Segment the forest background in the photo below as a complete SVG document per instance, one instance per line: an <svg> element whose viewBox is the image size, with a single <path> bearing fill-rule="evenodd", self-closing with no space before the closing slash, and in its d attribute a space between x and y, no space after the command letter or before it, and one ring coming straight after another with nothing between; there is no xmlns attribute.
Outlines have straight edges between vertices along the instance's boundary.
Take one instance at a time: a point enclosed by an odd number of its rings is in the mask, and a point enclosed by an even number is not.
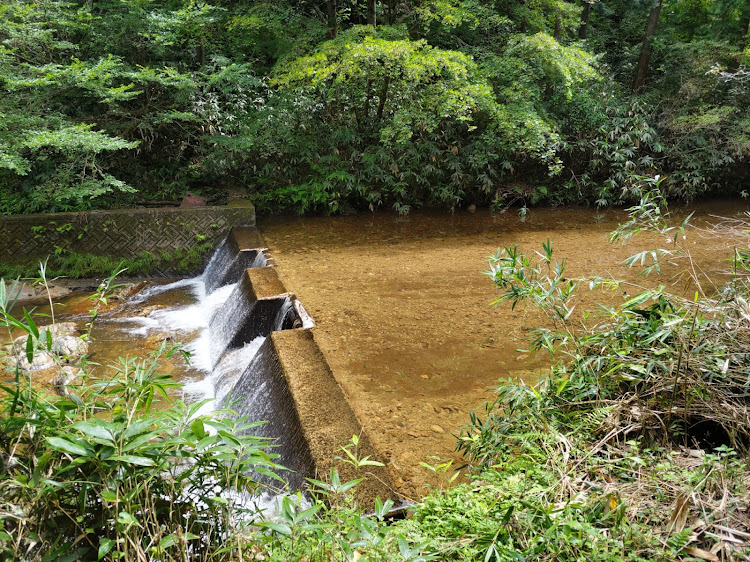
<svg viewBox="0 0 750 562"><path fill-rule="evenodd" d="M744 192L750 149L750 73L747 69L750 2L743 0L535 0L325 1L5 0L0 9L0 214L124 207L180 199L189 189L217 202L229 192L251 196L261 211L336 212L384 206L402 212L423 205L459 206L578 202L608 205L637 199L643 176L667 175L661 186L671 198L690 199L709 192Z"/></svg>
<svg viewBox="0 0 750 562"><path fill-rule="evenodd" d="M587 203L601 206L632 202L631 220L612 234L616 240L647 230L674 247L637 253L629 264L683 257L684 227L666 224L663 196L687 201L705 194L745 194L750 144L749 0L497 0L365 1L3 0L0 4L0 215L172 203L191 190L217 202L231 194L251 197L262 213L284 211L336 213L362 209L444 206ZM153 396L173 383L157 372L158 358L124 361L108 381L84 379L72 397L40 394L17 368L0 405L0 558L20 560L486 560L749 560L748 379L750 356L749 253L734 249L731 281L710 295L687 300L658 288L641 292L579 327L571 300L578 287L621 286L617 280L568 278L549 241L534 255L509 246L492 258L489 274L505 305L527 301L547 314L550 326L534 328L531 349L550 352L554 365L536 388L504 380L482 413L472 413L458 441L471 481L456 485L452 462L419 463L438 477L440 487L412 508L411 518L388 525L389 501L356 507L350 492L360 479L342 483L336 470L311 482L313 504L286 496L277 519L252 528L234 518L236 508L203 482L231 491L254 487L246 467L266 468L271 461L256 437L237 438L232 420L195 419L198 405L151 410ZM0 281L0 327L27 332L26 357L53 344L24 309L23 320L12 315L17 285ZM341 461L359 469L375 462L356 456L356 437L340 451ZM111 276L92 298L106 303ZM101 410L114 411L111 420L96 417ZM176 471L187 456L196 462Z"/></svg>

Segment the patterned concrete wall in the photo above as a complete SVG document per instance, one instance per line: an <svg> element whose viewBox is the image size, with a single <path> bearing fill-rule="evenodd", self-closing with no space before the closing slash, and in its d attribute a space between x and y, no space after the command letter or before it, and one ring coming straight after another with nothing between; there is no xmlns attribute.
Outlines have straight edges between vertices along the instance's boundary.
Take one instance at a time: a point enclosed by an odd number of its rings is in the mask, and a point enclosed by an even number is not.
<svg viewBox="0 0 750 562"><path fill-rule="evenodd" d="M214 207L145 209L9 216L0 217L0 260L9 263L27 263L32 260L42 259L61 250L103 256L135 258L145 251L158 255L180 249L185 250L206 242L215 244L222 239L234 225L255 225L254 208L248 203L241 207ZM159 273L169 274L168 268Z"/></svg>

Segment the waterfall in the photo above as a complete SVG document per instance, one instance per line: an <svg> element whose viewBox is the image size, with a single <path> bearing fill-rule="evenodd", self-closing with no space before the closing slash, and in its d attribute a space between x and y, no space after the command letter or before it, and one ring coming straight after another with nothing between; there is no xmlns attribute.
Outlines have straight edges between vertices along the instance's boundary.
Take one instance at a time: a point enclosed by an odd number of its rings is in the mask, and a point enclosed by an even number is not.
<svg viewBox="0 0 750 562"><path fill-rule="evenodd" d="M245 269L250 268L264 267L269 264L262 248L251 248L243 247L241 242L238 238L242 238L241 233L233 229L225 239L218 245L204 270L203 277L206 294L210 294L218 288L235 283Z"/></svg>
<svg viewBox="0 0 750 562"><path fill-rule="evenodd" d="M236 253L233 249L230 240L231 234L219 243L215 249L211 257L204 270L202 277L207 293L218 287L226 271L234 259Z"/></svg>
<svg viewBox="0 0 750 562"><path fill-rule="evenodd" d="M265 422L247 431L273 439L275 444L267 452L279 454L278 463L290 469L280 474L293 489L305 486L305 478L319 471L328 473L335 453L352 435L360 435L359 453L376 458L377 454L333 375L310 330L314 322L296 298L287 292L261 249L246 249L262 242L248 229L234 229L212 256L202 276L147 289L133 301L142 308L135 316L127 319L132 334L151 336L158 334L187 342L198 377L183 388L189 400L209 400L198 413L208 413L218 408L227 408L248 422ZM379 475L365 482L357 493L367 500L392 495L393 486L385 468L369 467ZM153 297L166 301L164 293L174 290L181 294L175 302L186 303L186 291L195 298L187 304L165 308L148 300ZM279 481L260 474L256 478L272 490L279 489ZM347 467L340 467L345 478L354 478L357 474L346 474Z"/></svg>
<svg viewBox="0 0 750 562"><path fill-rule="evenodd" d="M237 284L227 300L209 321L209 331L211 339L211 360L214 367L227 350L241 346L260 336L267 336L274 328L280 310L289 299L285 296L267 297L258 298L254 292L248 276L243 276L242 280Z"/></svg>
<svg viewBox="0 0 750 562"><path fill-rule="evenodd" d="M284 472L283 477L287 480L290 489L301 488L305 483L305 477L313 473L314 466L306 439L301 429L295 406L270 338L265 338L257 352L231 391L222 400L221 406L233 409L239 417L245 418L247 422L267 422L251 429L251 433L274 439L275 448L271 451L279 455L277 462L293 472ZM278 486L278 482L268 479L265 483Z"/></svg>

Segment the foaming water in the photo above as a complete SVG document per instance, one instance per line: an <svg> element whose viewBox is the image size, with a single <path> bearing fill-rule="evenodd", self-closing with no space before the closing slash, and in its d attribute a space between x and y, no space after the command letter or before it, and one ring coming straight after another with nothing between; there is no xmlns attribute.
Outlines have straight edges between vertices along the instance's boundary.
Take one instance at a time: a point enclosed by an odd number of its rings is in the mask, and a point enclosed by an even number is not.
<svg viewBox="0 0 750 562"><path fill-rule="evenodd" d="M150 314L148 319L154 322L156 326L150 329L176 330L184 334L197 333L197 337L192 338L185 346L186 350L191 353L191 362L197 368L207 373L211 373L212 369L211 354L211 337L209 331L209 321L216 311L223 306L228 297L232 292L234 285L227 285L206 296L203 282L199 281L191 286L197 299L194 304L157 310Z"/></svg>
<svg viewBox="0 0 750 562"><path fill-rule="evenodd" d="M195 288L205 293L202 276L192 278L182 279L170 283L151 286L131 298L131 303L141 303L156 295L186 287Z"/></svg>
<svg viewBox="0 0 750 562"><path fill-rule="evenodd" d="M184 343L184 349L190 353L192 366L208 375L212 372L212 364L210 358L211 340L209 332L209 321L212 316L224 303L233 290L233 285L225 286L206 296L203 279L199 277L148 289L137 302L141 305L148 305L150 297L181 289L187 289L194 297L189 304L155 309L145 316L129 316L117 320L130 325L127 331L132 337L147 337L151 335L163 333L172 336Z"/></svg>

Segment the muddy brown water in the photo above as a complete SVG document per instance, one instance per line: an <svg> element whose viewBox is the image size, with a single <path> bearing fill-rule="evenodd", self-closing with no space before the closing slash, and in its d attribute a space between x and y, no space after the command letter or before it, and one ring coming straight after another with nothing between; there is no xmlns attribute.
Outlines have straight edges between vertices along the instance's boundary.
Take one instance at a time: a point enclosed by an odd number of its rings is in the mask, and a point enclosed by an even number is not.
<svg viewBox="0 0 750 562"><path fill-rule="evenodd" d="M147 316L149 312L169 307L193 304L197 298L183 287L150 296L144 303L123 302L117 299L110 299L108 306L102 308L90 332L90 346L87 358L87 371L95 376L111 376L111 370L122 368L123 360L135 358L144 359L160 348L165 339L168 345L188 342L198 335L198 331L190 333L181 332L176 326L174 330L164 329L156 331L152 330L144 337L133 336L132 329L138 327L137 319ZM58 285L52 280L55 322L73 322L80 331L84 331L91 320L90 310L96 305L92 300L93 291L79 288L69 293L64 284ZM205 374L188 361L179 353L174 353L169 356L162 354L159 363L159 373L170 375L185 384L202 380ZM36 294L41 291L25 291L33 297L22 300L10 311L15 317L22 318L24 309L28 310L38 327L51 324L50 306L46 298ZM53 390L53 381L59 369L54 368L30 372L31 381L35 386ZM189 399L181 389L170 390L173 399ZM144 288L167 283L171 280L148 280L143 283ZM26 334L18 328L11 333L14 338Z"/></svg>
<svg viewBox="0 0 750 562"><path fill-rule="evenodd" d="M594 308L597 302L617 303L625 293L635 294L640 287L666 283L672 290L691 296L696 288L687 275L687 262L665 267L660 278L643 278L621 262L638 250L669 246L666 240L639 236L625 245L607 243L607 234L627 218L625 212L567 208L532 210L523 222L514 213L494 213L482 208L473 213L413 212L405 217L383 212L347 217L277 217L259 221L259 227L285 287L296 294L315 321L315 336L336 378L375 445L384 456L400 494L415 499L440 482L420 462L436 464L435 457L462 464L456 450L457 435L469 419L470 410L481 412L499 378L517 377L532 383L547 364L547 358L516 351L528 347L528 329L545 323L544 317L529 307L489 306L498 295L487 274L488 258L501 247L514 244L527 251L541 250L541 243L551 239L558 259L566 258L569 276L609 276L629 281L616 292L584 294L578 301L579 309ZM746 204L726 202L699 206L683 244L706 291L727 278L733 249L748 245L744 233L705 232L722 217L743 218ZM118 319L144 313L136 306L115 305L102 314L93 332L92 360L105 366L118 363L118 358L147 354L167 336L179 339L189 335L158 333L143 341L133 337ZM57 300L56 317L86 325L91 304L87 294L76 293ZM176 355L161 367L186 383L205 376ZM194 298L188 291L172 291L149 299L149 306L159 307L190 303ZM47 313L43 300L38 302L37 313ZM675 214L684 215L691 209L679 209Z"/></svg>
<svg viewBox="0 0 750 562"><path fill-rule="evenodd" d="M315 321L316 338L337 379L366 430L385 457L401 494L415 499L440 482L420 462L436 464L434 457L462 464L455 447L460 430L468 421L469 410L481 411L498 379L518 376L532 383L544 368L547 358L516 351L528 347L528 329L545 322L543 317L528 306L489 305L498 295L487 274L489 256L501 247L514 244L527 251L540 250L547 238L553 242L557 259L566 258L569 276L609 276L630 282L614 292L585 295L578 300L578 308L595 308L597 302L617 303L626 294L636 294L643 287L665 284L677 292L691 296L697 288L686 273L687 261L663 268L661 277L642 278L636 270L622 266L623 259L643 249L670 247L667 240L638 236L625 245L608 243L607 234L628 218L623 211L564 208L532 210L523 222L513 213L500 214L480 209L473 213L414 212L405 217L383 212L347 217L310 218L278 217L259 221L259 227L286 287L297 295ZM676 218L696 210L685 240L679 240L692 259L692 267L707 293L728 276L733 248L746 242L742 234L704 232L723 217L742 217L747 205L741 202L721 202L674 210Z"/></svg>

